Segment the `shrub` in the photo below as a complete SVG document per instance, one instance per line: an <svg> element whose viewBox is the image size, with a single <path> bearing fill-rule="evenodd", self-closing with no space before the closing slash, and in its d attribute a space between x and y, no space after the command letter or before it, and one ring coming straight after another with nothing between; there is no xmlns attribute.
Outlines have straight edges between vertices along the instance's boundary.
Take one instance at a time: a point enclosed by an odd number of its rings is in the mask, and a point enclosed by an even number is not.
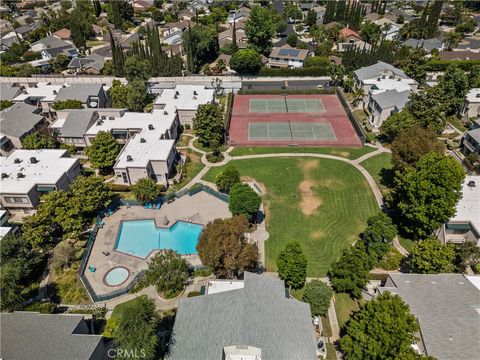
<svg viewBox="0 0 480 360"><path fill-rule="evenodd" d="M391 247L388 253L379 261L378 266L380 268L391 271L399 269L402 261L404 257L403 256L396 248L392 247Z"/></svg>
<svg viewBox="0 0 480 360"><path fill-rule="evenodd" d="M38 312L48 314L54 314L56 311L56 305L50 302L33 302L25 307L22 311L27 311Z"/></svg>
<svg viewBox="0 0 480 360"><path fill-rule="evenodd" d="M215 180L215 183L219 191L223 192L228 194L234 185L240 182L240 174L237 168L233 165L229 165L219 174L218 174Z"/></svg>
<svg viewBox="0 0 480 360"><path fill-rule="evenodd" d="M304 301L310 304L311 313L315 316L326 316L330 303L333 294L333 290L329 286L323 282L319 280L313 280L305 285L305 290L303 296Z"/></svg>
<svg viewBox="0 0 480 360"><path fill-rule="evenodd" d="M233 215L243 215L250 219L257 213L261 204L261 199L257 193L247 184L237 183L231 189L229 195L230 195L229 208Z"/></svg>
<svg viewBox="0 0 480 360"><path fill-rule="evenodd" d="M201 293L197 291L191 291L193 292L189 292L187 296L189 298L199 296L201 295Z"/></svg>
<svg viewBox="0 0 480 360"><path fill-rule="evenodd" d="M137 200L145 203L153 201L157 199L161 195L164 190L165 192L165 187L156 183L154 179L148 178L143 178L138 180L135 184L131 186L132 192L134 193Z"/></svg>
<svg viewBox="0 0 480 360"><path fill-rule="evenodd" d="M370 132L366 134L366 142L369 143L374 143L376 141L377 137L374 133Z"/></svg>
<svg viewBox="0 0 480 360"><path fill-rule="evenodd" d="M209 267L206 267L202 268L198 268L194 270L193 277L207 277L213 274L213 270Z"/></svg>

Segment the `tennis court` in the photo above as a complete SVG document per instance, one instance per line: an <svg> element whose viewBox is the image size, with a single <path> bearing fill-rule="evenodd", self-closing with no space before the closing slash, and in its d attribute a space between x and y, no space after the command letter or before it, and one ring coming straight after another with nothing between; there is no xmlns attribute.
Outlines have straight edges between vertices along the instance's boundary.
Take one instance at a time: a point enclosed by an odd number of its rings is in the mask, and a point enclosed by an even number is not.
<svg viewBox="0 0 480 360"><path fill-rule="evenodd" d="M290 112L299 113L322 113L326 111L320 99L303 99L283 97L279 99L256 99L254 98L250 99L249 108L249 113L286 113Z"/></svg>
<svg viewBox="0 0 480 360"><path fill-rule="evenodd" d="M270 141L274 140L281 141L289 140L294 141L336 141L336 137L330 124L330 123L321 122L315 123L293 122L249 122L248 139L251 141Z"/></svg>

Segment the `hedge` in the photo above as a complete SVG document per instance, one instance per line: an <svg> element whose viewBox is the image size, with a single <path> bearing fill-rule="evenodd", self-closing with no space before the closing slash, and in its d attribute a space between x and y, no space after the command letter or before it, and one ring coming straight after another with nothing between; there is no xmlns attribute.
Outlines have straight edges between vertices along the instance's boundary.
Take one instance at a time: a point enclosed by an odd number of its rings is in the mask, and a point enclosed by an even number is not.
<svg viewBox="0 0 480 360"><path fill-rule="evenodd" d="M259 76L275 77L296 76L329 76L329 67L319 67L297 68L272 68L264 67L259 71Z"/></svg>
<svg viewBox="0 0 480 360"><path fill-rule="evenodd" d="M433 61L429 61L426 65L427 71L445 71L449 65L453 64L454 63L459 65L462 70L466 71L470 71L472 66L476 66L475 65L479 66L480 64L480 60L431 60Z"/></svg>

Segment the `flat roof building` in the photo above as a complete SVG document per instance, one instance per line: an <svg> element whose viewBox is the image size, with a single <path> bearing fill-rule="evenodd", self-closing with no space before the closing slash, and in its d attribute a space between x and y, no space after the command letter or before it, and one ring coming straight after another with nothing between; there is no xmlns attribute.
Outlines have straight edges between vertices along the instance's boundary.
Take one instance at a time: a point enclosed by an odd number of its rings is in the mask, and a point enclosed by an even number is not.
<svg viewBox="0 0 480 360"><path fill-rule="evenodd" d="M42 194L57 190L69 190L69 185L80 173L80 164L78 159L70 158L66 150L46 149L39 150L15 150L7 157L0 157L0 164L1 177L0 190L0 203L2 207L9 210L12 214L19 213L28 214L38 206Z"/></svg>

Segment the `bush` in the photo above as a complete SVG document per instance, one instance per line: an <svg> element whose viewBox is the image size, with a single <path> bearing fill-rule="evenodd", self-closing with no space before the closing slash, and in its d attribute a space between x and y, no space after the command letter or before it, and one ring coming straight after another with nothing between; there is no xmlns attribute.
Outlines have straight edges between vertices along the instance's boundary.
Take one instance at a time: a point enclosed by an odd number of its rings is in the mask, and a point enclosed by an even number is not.
<svg viewBox="0 0 480 360"><path fill-rule="evenodd" d="M223 192L228 194L234 185L240 182L240 174L237 168L233 165L228 165L221 173L217 175L215 179L215 183L219 191Z"/></svg>
<svg viewBox="0 0 480 360"><path fill-rule="evenodd" d="M480 274L480 263L478 263L472 266L472 270L473 270L475 274Z"/></svg>
<svg viewBox="0 0 480 360"><path fill-rule="evenodd" d="M378 266L380 268L386 270L391 270L391 271L399 269L402 261L404 257L403 256L396 248L392 247L391 247L388 253L379 261Z"/></svg>
<svg viewBox="0 0 480 360"><path fill-rule="evenodd" d="M148 202L154 201L165 191L165 187L156 183L154 179L148 178L140 178L131 188L137 200L145 203Z"/></svg>
<svg viewBox="0 0 480 360"><path fill-rule="evenodd" d="M189 292L187 296L189 298L199 296L201 295L201 293L197 291L191 291L193 292Z"/></svg>
<svg viewBox="0 0 480 360"><path fill-rule="evenodd" d="M233 215L243 215L250 219L258 212L261 203L261 199L257 193L247 184L237 183L231 188L230 193L229 209Z"/></svg>
<svg viewBox="0 0 480 360"><path fill-rule="evenodd" d="M305 285L305 290L303 296L304 301L310 304L311 313L315 316L326 316L330 303L333 294L333 290L329 286L323 282L319 280L313 280Z"/></svg>
<svg viewBox="0 0 480 360"><path fill-rule="evenodd" d="M130 186L128 185L112 183L107 183L107 185L110 189L111 191L120 192L127 192L131 190Z"/></svg>
<svg viewBox="0 0 480 360"><path fill-rule="evenodd" d="M48 314L54 314L56 311L56 305L50 302L33 302L25 307L22 311L27 311L38 312Z"/></svg>
<svg viewBox="0 0 480 360"><path fill-rule="evenodd" d="M198 268L194 270L193 277L207 277L213 274L213 270L209 267L206 267L202 268Z"/></svg>
<svg viewBox="0 0 480 360"><path fill-rule="evenodd" d="M374 133L370 132L366 134L366 142L369 143L374 143L376 141L377 137Z"/></svg>

